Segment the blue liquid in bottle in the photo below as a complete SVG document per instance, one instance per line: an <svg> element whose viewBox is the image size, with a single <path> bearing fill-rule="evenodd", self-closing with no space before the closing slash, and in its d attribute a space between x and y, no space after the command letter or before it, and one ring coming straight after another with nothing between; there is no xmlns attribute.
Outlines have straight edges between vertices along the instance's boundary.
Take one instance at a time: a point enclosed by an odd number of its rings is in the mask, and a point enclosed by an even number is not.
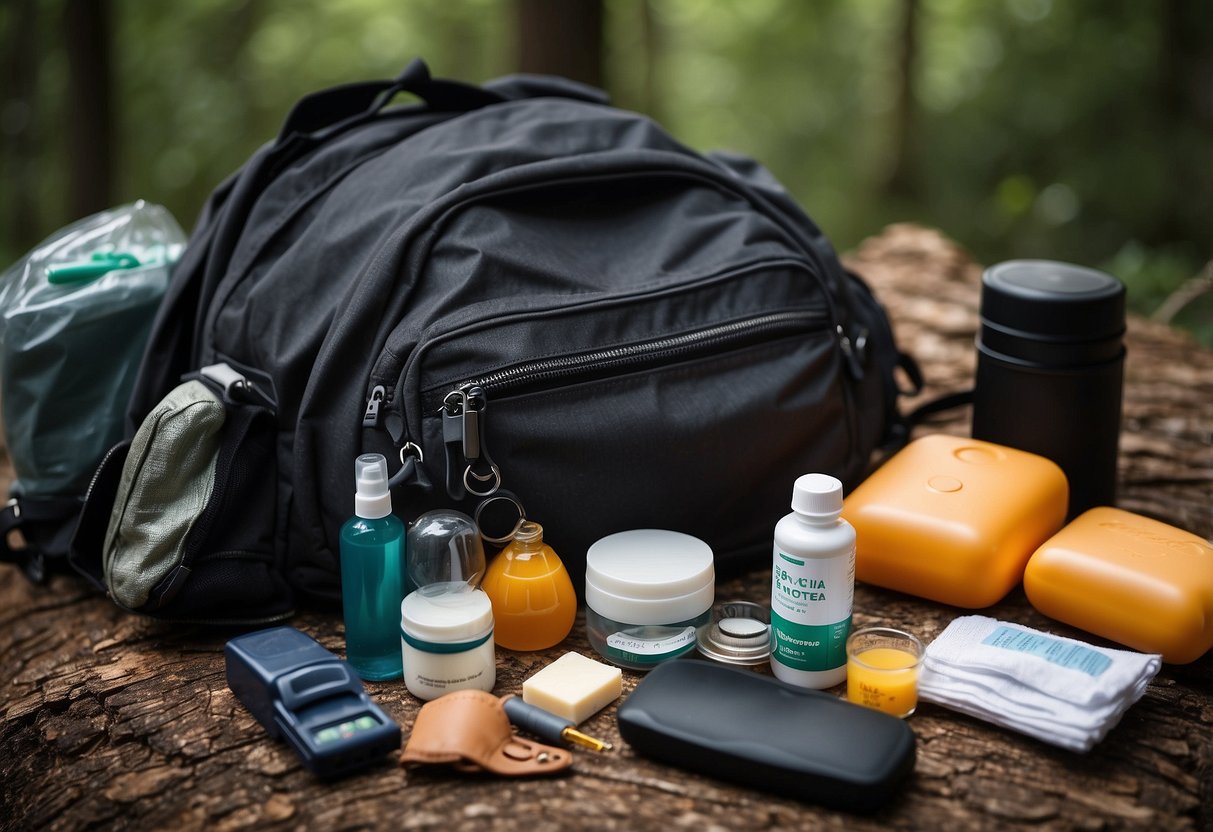
<svg viewBox="0 0 1213 832"><path fill-rule="evenodd" d="M402 656L400 640L400 605L406 589L405 542L404 525L391 512L391 502L387 484L387 462L380 454L366 454L356 460L357 493L355 499L355 516L343 525L340 536L342 589L347 659L361 679L375 681L400 678L402 674Z"/></svg>

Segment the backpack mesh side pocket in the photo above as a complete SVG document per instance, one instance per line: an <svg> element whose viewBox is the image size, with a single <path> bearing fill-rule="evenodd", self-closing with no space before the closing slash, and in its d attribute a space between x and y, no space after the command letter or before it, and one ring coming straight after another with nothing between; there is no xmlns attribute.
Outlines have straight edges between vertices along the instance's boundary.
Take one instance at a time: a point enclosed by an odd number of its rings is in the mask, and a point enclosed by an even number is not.
<svg viewBox="0 0 1213 832"><path fill-rule="evenodd" d="M275 419L272 409L215 392L208 384L193 379L174 389L147 417L127 448L120 446L105 459L95 478L73 546L73 564L102 587L121 607L162 618L209 623L262 623L287 618L292 612L291 594L276 563L273 544L275 512Z"/></svg>

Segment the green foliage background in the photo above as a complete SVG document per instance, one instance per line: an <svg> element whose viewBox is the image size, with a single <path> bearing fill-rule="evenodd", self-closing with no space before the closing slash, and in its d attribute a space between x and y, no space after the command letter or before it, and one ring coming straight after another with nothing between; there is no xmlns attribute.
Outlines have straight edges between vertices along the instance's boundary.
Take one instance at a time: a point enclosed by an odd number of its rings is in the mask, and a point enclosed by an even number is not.
<svg viewBox="0 0 1213 832"><path fill-rule="evenodd" d="M616 104L650 113L691 147L736 149L764 161L844 250L891 221L912 220L937 226L987 263L1012 257L1047 257L1104 267L1129 283L1131 306L1146 313L1213 257L1213 9L1203 0L1141 3L1133 0L919 0L912 133L900 132L896 109L904 0L606 0L606 79ZM141 197L167 205L188 229L209 191L274 133L295 99L325 85L394 75L413 55L425 56L435 74L478 81L514 70L514 5L490 0L179 0L169 3L116 0L113 6L119 155L116 203ZM37 151L31 160L0 160L3 188L32 187L37 226L44 235L66 223L62 131L66 107L66 59L53 14L39 21L38 102L31 112L0 110L0 130L33 129ZM1180 34L1203 56L1210 78L1179 76L1196 94L1174 89L1174 31L1164 24L1177 7L1199 30ZM1205 296L1177 320L1213 344L1213 297ZM0 212L0 261L8 263L32 243L5 234ZM0 3L0 32L14 23L11 7Z"/></svg>

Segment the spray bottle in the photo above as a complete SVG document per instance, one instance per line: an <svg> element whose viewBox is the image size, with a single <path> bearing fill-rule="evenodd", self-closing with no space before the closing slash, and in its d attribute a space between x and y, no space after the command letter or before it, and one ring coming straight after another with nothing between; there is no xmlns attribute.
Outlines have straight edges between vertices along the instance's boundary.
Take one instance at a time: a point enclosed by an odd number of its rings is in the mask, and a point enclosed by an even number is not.
<svg viewBox="0 0 1213 832"><path fill-rule="evenodd" d="M340 553L347 659L361 678L374 681L400 678L402 674L402 656L399 638L400 605L404 594L406 575L404 526L392 513L386 458L380 454L363 454L355 460L356 487L355 515L343 525L340 535Z"/></svg>
<svg viewBox="0 0 1213 832"><path fill-rule="evenodd" d="M841 683L846 679L846 641L850 630L855 574L855 529L840 517L843 506L842 484L836 478L822 474L806 474L795 481L791 505L794 511L781 519L775 527L771 606L772 670L778 679L800 686L821 689Z"/></svg>

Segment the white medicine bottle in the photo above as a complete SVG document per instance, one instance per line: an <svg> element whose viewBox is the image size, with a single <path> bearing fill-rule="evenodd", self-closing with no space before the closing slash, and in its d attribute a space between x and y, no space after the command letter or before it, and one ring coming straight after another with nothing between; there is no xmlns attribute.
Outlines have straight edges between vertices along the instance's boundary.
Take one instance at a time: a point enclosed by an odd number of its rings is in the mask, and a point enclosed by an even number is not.
<svg viewBox="0 0 1213 832"><path fill-rule="evenodd" d="M855 529L840 516L843 506L842 482L831 476L817 473L800 476L794 484L791 506L794 510L777 523L774 534L771 607L771 668L778 679L803 687L821 689L841 683L846 679L846 642L851 623L855 568Z"/></svg>

